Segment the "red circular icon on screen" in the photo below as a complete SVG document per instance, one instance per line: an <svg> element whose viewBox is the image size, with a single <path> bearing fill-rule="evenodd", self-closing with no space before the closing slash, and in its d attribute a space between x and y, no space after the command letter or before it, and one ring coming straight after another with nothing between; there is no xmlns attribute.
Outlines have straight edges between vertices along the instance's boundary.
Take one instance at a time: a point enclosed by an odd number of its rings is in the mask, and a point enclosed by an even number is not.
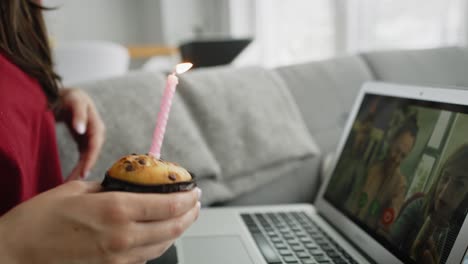
<svg viewBox="0 0 468 264"><path fill-rule="evenodd" d="M386 209L385 209L382 215L381 219L381 223L386 226L390 225L394 220L395 216L395 212L393 208L388 208Z"/></svg>

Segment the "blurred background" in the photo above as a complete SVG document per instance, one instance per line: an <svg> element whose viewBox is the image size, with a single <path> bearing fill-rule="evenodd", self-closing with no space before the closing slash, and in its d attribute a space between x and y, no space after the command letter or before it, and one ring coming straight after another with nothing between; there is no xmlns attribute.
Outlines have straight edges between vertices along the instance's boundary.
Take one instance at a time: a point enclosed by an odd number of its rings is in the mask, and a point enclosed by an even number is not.
<svg viewBox="0 0 468 264"><path fill-rule="evenodd" d="M130 58L129 69L145 67L156 70L164 70L171 67L175 61L181 60L180 48L184 47L191 53L199 43L214 42L219 46L209 46L209 50L231 44L230 48L235 54L226 55L226 61L235 65L260 65L271 67L313 60L319 60L366 51L390 49L417 49L444 46L465 45L468 39L467 17L468 11L467 0L349 0L345 1L335 0L165 0L44 0L42 4L58 9L46 12L46 21L52 41L57 48L75 43L99 41L115 43L128 49ZM212 61L207 63L224 64Z"/></svg>

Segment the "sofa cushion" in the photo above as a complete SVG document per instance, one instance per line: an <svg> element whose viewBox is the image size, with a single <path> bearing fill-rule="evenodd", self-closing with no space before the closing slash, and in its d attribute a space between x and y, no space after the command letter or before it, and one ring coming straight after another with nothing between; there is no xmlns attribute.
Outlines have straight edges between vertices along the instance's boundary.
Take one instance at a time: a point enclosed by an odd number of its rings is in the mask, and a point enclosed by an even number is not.
<svg viewBox="0 0 468 264"><path fill-rule="evenodd" d="M468 74L466 74L468 62L468 49L455 47L445 47L443 48L420 50L399 50L391 51L369 52L362 55L369 65L377 79L382 81L421 85L459 86L468 87Z"/></svg>
<svg viewBox="0 0 468 264"><path fill-rule="evenodd" d="M317 155L319 150L308 132L303 120L291 95L278 76L272 71L258 67L238 68L222 68L203 69L190 72L181 76L179 91L197 123L207 143L221 167L221 177L226 183L230 180L249 175L274 165L289 161ZM264 181L251 178L251 187L264 183ZM270 174L265 176L271 179L277 175Z"/></svg>
<svg viewBox="0 0 468 264"><path fill-rule="evenodd" d="M85 90L93 99L103 119L107 129L106 141L98 161L91 174L92 179L101 179L109 166L121 156L133 153L148 153L161 98L165 83L164 75L148 72L134 72L123 77L81 84L79 87ZM200 177L212 177L220 174L220 167L205 143L199 131L178 94L176 92L172 107L162 148L162 158L179 163ZM64 175L68 175L78 159L76 148L65 126L58 126L57 133L59 144L59 151Z"/></svg>
<svg viewBox="0 0 468 264"><path fill-rule="evenodd" d="M321 150L325 153L335 150L337 144L354 101L360 88L364 82L373 79L372 74L363 60L357 56L349 56L324 61L286 66L277 68L276 71L282 78L293 95L304 118L310 132L317 141Z"/></svg>
<svg viewBox="0 0 468 264"><path fill-rule="evenodd" d="M223 205L230 205L228 206L239 205L272 204L287 203L301 203L305 202L312 203L316 196L322 179L319 177L321 160L319 157L315 156L299 160L295 160L269 167L258 171L247 177L241 177L234 179L228 183L229 189L237 193L242 193L242 195L238 195ZM250 183L254 180L259 181L262 183L254 186ZM279 175L275 177L271 177L272 174Z"/></svg>

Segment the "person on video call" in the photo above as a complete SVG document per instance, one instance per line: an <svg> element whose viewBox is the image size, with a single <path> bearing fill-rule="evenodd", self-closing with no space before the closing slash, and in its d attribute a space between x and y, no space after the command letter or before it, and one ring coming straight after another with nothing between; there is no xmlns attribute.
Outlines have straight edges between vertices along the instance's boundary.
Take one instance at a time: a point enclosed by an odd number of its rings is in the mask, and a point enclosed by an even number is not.
<svg viewBox="0 0 468 264"><path fill-rule="evenodd" d="M111 192L100 193L100 183L74 180L63 184L55 137L55 120L62 121L68 125L80 151L80 158L70 177L77 178L87 175L95 163L104 140L104 125L91 99L81 90L60 88L59 77L54 71L40 4L39 0L1 0L0 5L0 202L0 263L139 263L160 256L180 234L194 222L198 215L200 190L173 194L142 194Z"/></svg>
<svg viewBox="0 0 468 264"><path fill-rule="evenodd" d="M450 251L451 245L447 240L449 232L453 230L457 233L461 227L468 207L468 144L464 144L456 150L445 162L441 167L438 177L427 194L422 197L416 198L407 204L390 230L389 240L401 250L409 255L419 263L438 263L444 254L444 250Z"/></svg>
<svg viewBox="0 0 468 264"><path fill-rule="evenodd" d="M413 148L415 144L418 131L417 121L415 117L407 120L394 134L389 143L389 147L384 159L369 166L365 182L355 199L351 204L350 209L352 214L365 223L370 229L376 229L380 233L386 233L389 227L396 217L403 202L407 187L406 178L400 171L400 165Z"/></svg>
<svg viewBox="0 0 468 264"><path fill-rule="evenodd" d="M342 155L343 159L338 163L334 173L336 175L331 180L329 185L333 187L332 191L327 194L329 198L337 204L341 204L345 206L346 201L351 199L354 196L355 190L360 189L361 185L362 185L366 175L366 169L367 167L364 158L365 153L369 145L370 138L373 127L373 123L375 115L373 113L369 113L362 120L357 127L349 144L344 147Z"/></svg>

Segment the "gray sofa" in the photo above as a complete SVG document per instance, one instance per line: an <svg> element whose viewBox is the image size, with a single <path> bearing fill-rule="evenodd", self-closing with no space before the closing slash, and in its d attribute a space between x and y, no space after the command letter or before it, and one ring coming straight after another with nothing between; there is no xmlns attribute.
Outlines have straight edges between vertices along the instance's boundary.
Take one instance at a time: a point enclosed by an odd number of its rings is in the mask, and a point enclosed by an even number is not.
<svg viewBox="0 0 468 264"><path fill-rule="evenodd" d="M374 80L423 85L468 87L468 49L456 47L434 49L375 52L270 69L255 67L236 68L222 67L194 70L181 76L171 113L162 150L162 158L179 163L197 175L197 180L204 192L202 201L204 205L227 205L312 202L320 185L325 157L334 151L356 94L364 82ZM101 180L106 169L119 157L131 153L147 153L149 148L165 80L164 74L151 72L133 72L121 77L80 84L93 98L107 126L107 138L101 157L91 175L92 180ZM76 149L65 127L58 125L57 130L63 173L67 175L78 158Z"/></svg>

